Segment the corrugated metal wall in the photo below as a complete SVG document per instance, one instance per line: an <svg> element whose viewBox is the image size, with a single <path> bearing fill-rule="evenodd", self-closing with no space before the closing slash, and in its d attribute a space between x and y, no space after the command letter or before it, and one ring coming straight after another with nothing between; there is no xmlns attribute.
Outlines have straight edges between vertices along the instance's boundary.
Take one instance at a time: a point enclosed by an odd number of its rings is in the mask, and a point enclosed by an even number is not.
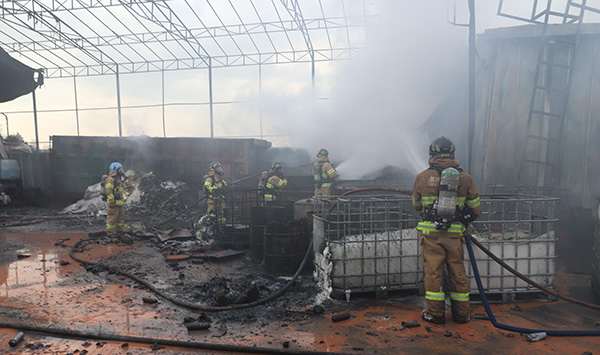
<svg viewBox="0 0 600 355"><path fill-rule="evenodd" d="M523 156L527 133L527 124L537 62L540 27L530 25L489 30L478 37L478 54L476 88L476 121L472 168L471 174L482 191L489 193L491 185L528 186L535 185L526 174L519 173L520 163ZM574 67L565 134L565 146L561 154L560 184L557 188L568 189L569 203L574 206L592 207L595 196L600 194L600 185L596 183L600 175L600 149L593 143L600 141L600 100L595 99L600 93L600 24L587 24L582 27L582 33ZM466 85L455 91L436 111L424 126L434 136L442 134L453 138L462 157L466 156L468 123ZM555 25L549 31L554 37L571 36L574 32L573 26Z"/></svg>
<svg viewBox="0 0 600 355"><path fill-rule="evenodd" d="M162 179L172 179L184 181L193 189L197 190L201 189L203 178L208 172L208 166L211 161L218 161L222 164L227 180L232 181L260 172L260 167L264 165L264 153L272 143L263 140L251 139L172 138L136 137L93 137L71 136L52 136L53 193L57 196L82 197L87 186L98 182L103 174L107 174L110 162L120 161L126 170L132 169L137 171L152 172Z"/></svg>

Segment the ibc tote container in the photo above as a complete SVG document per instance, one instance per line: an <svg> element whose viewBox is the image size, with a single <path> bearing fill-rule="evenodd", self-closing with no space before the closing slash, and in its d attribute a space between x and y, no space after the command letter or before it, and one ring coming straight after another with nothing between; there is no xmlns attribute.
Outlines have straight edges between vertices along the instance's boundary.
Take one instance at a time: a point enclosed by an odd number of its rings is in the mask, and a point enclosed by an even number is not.
<svg viewBox="0 0 600 355"><path fill-rule="evenodd" d="M555 203L559 198L529 195L498 195L481 197L482 214L469 228L469 234L507 264L522 274L545 287L552 288L556 273L555 264L556 259L554 225L557 220L554 216ZM541 291L515 276L486 255L478 247L473 246L474 253L483 286L486 293L491 295L498 294L504 301L506 297L513 298L530 293L540 293ZM467 250L465 249L465 264L470 286L470 294L479 294Z"/></svg>
<svg viewBox="0 0 600 355"><path fill-rule="evenodd" d="M419 254L418 239L415 228L418 218L412 204L410 196L385 195L369 196L362 195L342 197L316 197L313 218L313 230L315 261L315 276L323 289L338 293L390 291L404 289L417 289L422 287L423 279L422 259Z"/></svg>
<svg viewBox="0 0 600 355"><path fill-rule="evenodd" d="M410 196L390 195L342 197L315 197L314 230L315 277L323 289L333 293L371 292L409 289L422 290L424 275L417 234L415 228L419 220L419 213L414 210ZM552 287L555 274L554 202L559 198L522 195L504 196L481 197L482 215L469 229L471 235L508 264L521 273L546 287ZM503 268L474 246L475 257L485 291L494 294L518 295L523 293L540 292L535 288L527 284ZM471 293L478 293L468 254L465 247L465 266L469 280Z"/></svg>

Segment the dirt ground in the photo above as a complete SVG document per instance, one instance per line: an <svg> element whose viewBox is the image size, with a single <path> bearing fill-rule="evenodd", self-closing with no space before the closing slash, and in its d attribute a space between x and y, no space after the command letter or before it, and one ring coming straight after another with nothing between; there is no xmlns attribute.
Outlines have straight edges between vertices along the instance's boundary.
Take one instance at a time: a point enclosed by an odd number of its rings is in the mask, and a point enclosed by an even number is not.
<svg viewBox="0 0 600 355"><path fill-rule="evenodd" d="M273 353L292 354L325 353L382 354L414 353L487 354L502 347L504 353L595 354L600 348L600 337L550 337L538 342L527 342L523 334L500 330L481 317L464 326L453 323L449 315L445 326L428 324L419 319L424 300L416 294L393 295L386 299L378 299L371 294L345 301L325 298L313 280L309 265L281 296L253 307L221 310L217 308L257 302L272 295L290 282L291 278L268 274L261 263L250 258L246 253L221 258L213 256L217 250L204 243L188 238L161 242L156 236L156 230L149 228L167 220L170 216L157 217L144 211L133 211L127 215L127 223L137 222L148 227L124 238L89 237L89 233L104 230L105 218L91 214L74 216L58 214L60 209L11 206L0 211L0 354L176 354ZM493 305L499 322L535 328L600 330L600 311L591 310L563 302L534 302L523 304ZM594 302L588 275L567 274L562 269L555 282L558 290ZM192 228L191 224L201 213L198 208L160 227ZM166 257L185 253L199 256L176 262L167 262ZM24 339L14 347L6 345L21 329L25 334ZM480 304L472 303L473 314L483 315L485 311ZM348 318L336 323L332 317L345 313ZM418 327L410 327L408 321L417 321Z"/></svg>

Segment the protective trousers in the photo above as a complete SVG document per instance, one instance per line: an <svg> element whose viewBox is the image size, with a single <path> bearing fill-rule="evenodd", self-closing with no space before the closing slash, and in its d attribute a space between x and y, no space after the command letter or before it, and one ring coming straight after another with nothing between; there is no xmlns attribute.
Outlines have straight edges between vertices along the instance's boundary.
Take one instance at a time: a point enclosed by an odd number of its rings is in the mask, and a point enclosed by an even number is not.
<svg viewBox="0 0 600 355"><path fill-rule="evenodd" d="M124 205L116 205L112 206L108 205L107 208L107 214L106 231L108 235L120 232L124 232L126 228L125 221L124 209Z"/></svg>
<svg viewBox="0 0 600 355"><path fill-rule="evenodd" d="M207 201L207 214L209 213L213 213L221 220L221 224L226 222L226 218L224 214L225 204L225 203L224 199L214 199L208 198Z"/></svg>
<svg viewBox="0 0 600 355"><path fill-rule="evenodd" d="M327 187L323 187L323 186L319 188L316 188L314 194L316 196L332 196L332 188L331 186Z"/></svg>
<svg viewBox="0 0 600 355"><path fill-rule="evenodd" d="M469 293L469 287L464 264L464 254L462 242L462 238L458 236L447 236L439 237L425 236L420 233L420 249L424 264L426 300L428 311L433 317L444 317L445 307L444 276L444 265L446 265L448 271L450 291L450 296L453 316L466 316L470 315Z"/></svg>

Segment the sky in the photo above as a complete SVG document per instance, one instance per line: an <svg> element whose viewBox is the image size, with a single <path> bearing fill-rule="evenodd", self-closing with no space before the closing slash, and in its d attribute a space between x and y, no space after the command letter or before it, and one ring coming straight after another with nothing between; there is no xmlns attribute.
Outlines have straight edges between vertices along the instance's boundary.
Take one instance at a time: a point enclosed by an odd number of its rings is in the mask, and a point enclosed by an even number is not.
<svg viewBox="0 0 600 355"><path fill-rule="evenodd" d="M456 10L456 22L468 22L467 0L427 0L421 1L373 0L368 4L378 15L377 20L369 23L364 48L349 61L317 62L313 92L309 63L262 66L262 93L259 89L258 66L218 68L213 70L214 137L263 138L272 142L275 147L304 148L312 154L323 148L329 149L331 161L341 162L337 168L344 179L355 179L388 165L400 166L416 172L426 167L428 146L432 138L418 129L448 94L466 81L468 38L468 27L455 26L448 22ZM130 108L121 110L123 135L161 137L166 132L167 137L210 137L207 70L185 70L165 73L165 128L162 121L161 73L125 74L120 77L121 106ZM114 76L72 78L50 79L36 92L39 142L44 149L51 135L117 136L118 126L116 83ZM0 105L0 111L8 114L10 135L19 132L27 142L35 142L32 95L27 95ZM476 0L477 32L481 33L489 28L524 24L497 15L498 1ZM505 10L527 16L532 6L521 0L505 0ZM6 136L6 124L0 116L0 134ZM80 111L78 117L74 114L75 101ZM74 94L76 84L77 102Z"/></svg>

